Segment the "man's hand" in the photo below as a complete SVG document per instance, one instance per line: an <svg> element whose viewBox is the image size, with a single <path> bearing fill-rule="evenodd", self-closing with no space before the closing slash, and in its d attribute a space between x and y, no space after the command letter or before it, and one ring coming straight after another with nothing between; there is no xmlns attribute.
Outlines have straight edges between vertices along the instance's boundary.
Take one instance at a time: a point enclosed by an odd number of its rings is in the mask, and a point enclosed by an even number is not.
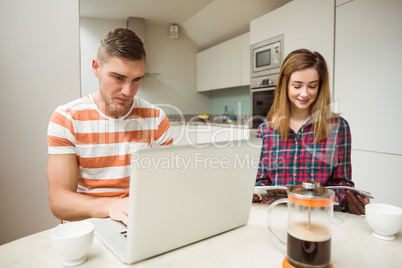
<svg viewBox="0 0 402 268"><path fill-rule="evenodd" d="M123 222L126 225L128 225L128 211L129 199L128 197L126 198L112 198L114 199L110 201L109 211L109 215L112 219Z"/></svg>
<svg viewBox="0 0 402 268"><path fill-rule="evenodd" d="M345 193L346 198L348 203L349 211L350 213L358 215L365 215L365 205L370 203L370 199L366 197L366 198L358 194L356 195L352 192L354 191L346 190Z"/></svg>

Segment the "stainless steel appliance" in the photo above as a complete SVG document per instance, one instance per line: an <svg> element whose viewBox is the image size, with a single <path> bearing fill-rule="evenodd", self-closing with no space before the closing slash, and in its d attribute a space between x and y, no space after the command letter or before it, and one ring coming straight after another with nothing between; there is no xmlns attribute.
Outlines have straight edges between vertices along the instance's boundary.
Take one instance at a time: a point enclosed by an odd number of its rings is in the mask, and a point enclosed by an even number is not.
<svg viewBox="0 0 402 268"><path fill-rule="evenodd" d="M252 122L250 127L256 129L264 121L274 101L275 89L281 65L283 60L284 36L280 35L258 43L251 45L250 49L251 57L251 66L250 70L251 74L250 86L251 92L251 110Z"/></svg>
<svg viewBox="0 0 402 268"><path fill-rule="evenodd" d="M263 122L269 111L274 101L275 89L276 83L277 85L278 74L271 74L273 75L264 76L256 78L252 78L250 82L251 92L251 100L252 124L251 128L257 128Z"/></svg>
<svg viewBox="0 0 402 268"><path fill-rule="evenodd" d="M255 44L251 45L250 51L251 67L251 78L258 77L278 73L283 59L284 43L284 36L280 35L273 38L268 39Z"/></svg>

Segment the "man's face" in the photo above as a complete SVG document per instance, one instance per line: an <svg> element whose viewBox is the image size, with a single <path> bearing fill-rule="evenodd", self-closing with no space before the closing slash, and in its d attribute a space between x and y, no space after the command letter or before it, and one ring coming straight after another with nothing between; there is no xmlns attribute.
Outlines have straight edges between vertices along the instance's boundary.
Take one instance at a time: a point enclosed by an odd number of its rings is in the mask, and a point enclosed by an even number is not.
<svg viewBox="0 0 402 268"><path fill-rule="evenodd" d="M113 117L119 117L125 115L129 110L136 94L141 84L145 71L145 64L144 60L139 61L135 61L124 59L117 57L112 57L109 61L102 64L101 67L97 60L93 60L92 65L95 74L99 81L99 91L93 96L99 108L105 115Z"/></svg>

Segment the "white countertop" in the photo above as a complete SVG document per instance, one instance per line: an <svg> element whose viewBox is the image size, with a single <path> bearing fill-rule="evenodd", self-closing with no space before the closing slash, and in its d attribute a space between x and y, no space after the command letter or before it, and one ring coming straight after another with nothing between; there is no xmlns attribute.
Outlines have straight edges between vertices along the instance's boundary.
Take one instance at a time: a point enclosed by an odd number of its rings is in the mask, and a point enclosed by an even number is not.
<svg viewBox="0 0 402 268"><path fill-rule="evenodd" d="M78 267L124 267L128 266L139 267L241 267L282 267L282 262L286 254L286 247L280 244L268 231L265 224L265 216L268 206L261 204L253 204L249 220L246 225L225 233L131 265L125 265L95 237L86 262ZM332 261L335 268L360 267L371 267L375 268L382 267L402 267L402 232L398 233L395 241L382 241L373 237L364 217L343 213L335 212L333 221L332 234ZM0 246L0 266L9 268L18 267L62 267L60 258L52 248L50 234L50 229ZM279 225L286 217L286 207L280 206L274 209L273 219Z"/></svg>
<svg viewBox="0 0 402 268"><path fill-rule="evenodd" d="M199 125L204 126L202 125L208 126L206 125L221 127L226 127L230 128L231 127L240 128L244 128L249 129L249 126L238 122L232 123L224 123L212 122L206 121L208 122L196 121L189 122L177 121L170 121L170 123L172 126L179 125L184 125L197 126Z"/></svg>

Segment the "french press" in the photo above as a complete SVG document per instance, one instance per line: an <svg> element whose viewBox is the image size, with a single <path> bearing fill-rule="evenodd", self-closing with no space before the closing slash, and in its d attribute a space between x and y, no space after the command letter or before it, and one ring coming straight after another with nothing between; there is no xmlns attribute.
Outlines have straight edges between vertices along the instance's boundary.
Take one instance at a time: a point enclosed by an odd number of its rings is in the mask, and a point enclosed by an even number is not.
<svg viewBox="0 0 402 268"><path fill-rule="evenodd" d="M272 234L282 243L287 245L287 255L283 262L283 267L291 267L326 268L333 267L331 264L331 234L330 227L333 214L333 209L335 193L333 190L322 187L316 181L305 181L300 185L291 186L287 188L288 198L280 199L272 203L268 210L268 218L267 225ZM271 221L271 211L277 204L288 203L288 215L287 242L278 236L272 228Z"/></svg>

